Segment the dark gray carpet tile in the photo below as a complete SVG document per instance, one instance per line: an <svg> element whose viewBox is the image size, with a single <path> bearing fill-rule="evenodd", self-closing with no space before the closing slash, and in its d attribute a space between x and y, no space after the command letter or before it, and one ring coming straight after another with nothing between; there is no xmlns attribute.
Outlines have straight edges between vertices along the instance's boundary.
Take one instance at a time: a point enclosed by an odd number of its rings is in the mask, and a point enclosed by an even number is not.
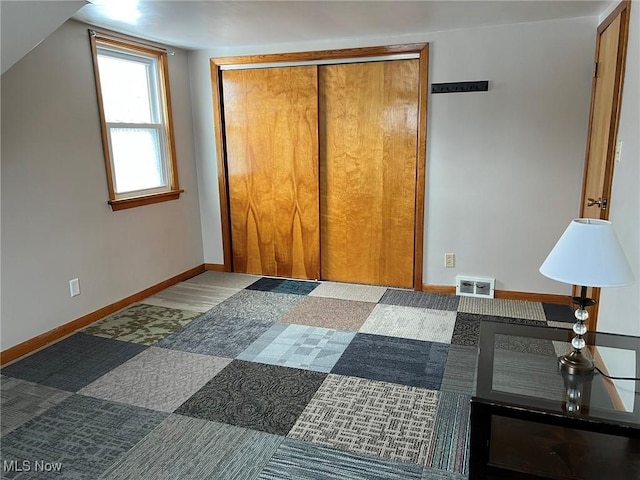
<svg viewBox="0 0 640 480"><path fill-rule="evenodd" d="M3 436L23 424L61 402L72 394L64 391L15 378L7 377L1 374L1 413L0 417L1 427L1 433Z"/></svg>
<svg viewBox="0 0 640 480"><path fill-rule="evenodd" d="M166 480L185 479L249 480L257 478L260 472L282 441L283 437L224 424L174 414L165 419L162 423L107 470L100 478L105 479L135 480L142 479Z"/></svg>
<svg viewBox="0 0 640 480"><path fill-rule="evenodd" d="M575 317L574 310L571 306L567 305L563 305L546 303L542 303L542 304L547 321L566 322L575 323L576 319Z"/></svg>
<svg viewBox="0 0 640 480"><path fill-rule="evenodd" d="M445 370L443 376L441 387L441 391L453 392L470 395L474 395L476 391L476 383L478 356L478 348L474 346L454 345L450 345Z"/></svg>
<svg viewBox="0 0 640 480"><path fill-rule="evenodd" d="M446 362L449 344L367 334L357 334L333 368L331 373L436 390L440 388Z"/></svg>
<svg viewBox="0 0 640 480"><path fill-rule="evenodd" d="M270 328L271 323L248 321L241 318L226 317L222 318L211 318L207 312L206 318L201 318L193 322L182 329L159 342L156 346L180 351L221 357L234 358L242 352Z"/></svg>
<svg viewBox="0 0 640 480"><path fill-rule="evenodd" d="M283 279L280 278L262 277L255 282L245 288L250 290L265 291L271 291L283 282Z"/></svg>
<svg viewBox="0 0 640 480"><path fill-rule="evenodd" d="M13 461L30 466L30 471L21 473L14 469L4 468L3 478L20 479L49 479L54 478L77 479L96 479L113 463L136 444L163 421L167 414L78 395L74 395L3 437L1 458L4 466ZM59 465L60 475L44 471L36 472L35 460Z"/></svg>
<svg viewBox="0 0 640 480"><path fill-rule="evenodd" d="M539 326L543 327L547 326L546 321L537 320L531 319L510 317L489 315L469 313L465 313L459 312L457 318L463 318L470 319L472 318L479 321L490 321L494 322L514 324L518 325Z"/></svg>
<svg viewBox="0 0 640 480"><path fill-rule="evenodd" d="M4 368L1 372L5 375L18 378L67 391L76 392L109 371L133 357L147 348L146 346L107 338L77 333Z"/></svg>
<svg viewBox="0 0 640 480"><path fill-rule="evenodd" d="M446 295L421 292L406 290L394 289L390 288L384 294L378 303L423 308L435 310L439 310L456 311L459 303L459 297L454 295Z"/></svg>
<svg viewBox="0 0 640 480"><path fill-rule="evenodd" d="M561 402L565 394L565 388L562 376L558 374L558 361L556 355L541 355L519 351L496 349L494 357L493 390L540 398Z"/></svg>
<svg viewBox="0 0 640 480"><path fill-rule="evenodd" d="M496 335L495 342L495 348L497 349L523 353L528 353L536 355L549 356L555 359L556 355L552 340L503 335Z"/></svg>
<svg viewBox="0 0 640 480"><path fill-rule="evenodd" d="M188 400L175 411L175 413L249 428L279 435L286 435L326 377L327 374L291 368L234 360Z"/></svg>
<svg viewBox="0 0 640 480"><path fill-rule="evenodd" d="M457 314L451 342L452 345L459 345L477 347L479 338L480 326L480 320L477 315L459 312Z"/></svg>
<svg viewBox="0 0 640 480"><path fill-rule="evenodd" d="M345 452L332 448L291 439L286 439L280 446L260 475L260 480L333 480L337 479L352 480L421 480L422 468L416 465L390 461L368 456Z"/></svg>
<svg viewBox="0 0 640 480"><path fill-rule="evenodd" d="M287 280L283 280L281 283L271 290L272 292L277 293L281 293L297 295L307 295L315 289L321 283L317 282L309 281Z"/></svg>

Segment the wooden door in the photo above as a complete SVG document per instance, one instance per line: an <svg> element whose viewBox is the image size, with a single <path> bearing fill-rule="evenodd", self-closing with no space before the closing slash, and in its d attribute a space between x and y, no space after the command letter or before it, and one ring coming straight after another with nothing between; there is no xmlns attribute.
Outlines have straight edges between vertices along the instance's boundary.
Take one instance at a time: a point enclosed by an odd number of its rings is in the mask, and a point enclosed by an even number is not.
<svg viewBox="0 0 640 480"><path fill-rule="evenodd" d="M615 152L626 51L629 9L627 2L622 2L618 8L599 26L596 41L596 52L590 116L580 216L586 218L609 219L610 198L615 160ZM597 306L590 308L590 329L595 329L597 320ZM589 288L588 295L596 300L599 298L599 289ZM579 286L573 290L575 295L579 295Z"/></svg>
<svg viewBox="0 0 640 480"><path fill-rule="evenodd" d="M418 125L419 77L419 61L417 59L319 66L321 244L321 278L328 280L405 287L413 287Z"/></svg>
<svg viewBox="0 0 640 480"><path fill-rule="evenodd" d="M237 272L308 279L318 279L320 274L319 246L318 139L317 66L300 66L224 71L222 77L224 116L233 270Z"/></svg>

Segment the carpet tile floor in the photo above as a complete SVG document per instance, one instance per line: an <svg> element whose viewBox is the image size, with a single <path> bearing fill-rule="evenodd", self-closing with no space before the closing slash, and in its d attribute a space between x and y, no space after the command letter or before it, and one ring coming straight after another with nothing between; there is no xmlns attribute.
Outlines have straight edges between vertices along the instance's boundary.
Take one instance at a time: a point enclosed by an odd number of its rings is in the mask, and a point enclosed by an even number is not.
<svg viewBox="0 0 640 480"><path fill-rule="evenodd" d="M259 479L464 480L468 475L470 398L475 392L479 328L484 321L570 326L574 316L570 307L539 303L459 297L375 286L284 279L208 271L128 307L56 343L1 368L2 431L1 450L2 478L139 479L202 479L255 480ZM543 385L534 372L554 365L533 365L543 354L551 357L559 347L548 342L521 342L516 339L497 343L505 368L521 368L523 387L554 392L559 385ZM15 466L38 460L60 466L58 470L45 472L21 471ZM502 381L499 367L496 381Z"/></svg>

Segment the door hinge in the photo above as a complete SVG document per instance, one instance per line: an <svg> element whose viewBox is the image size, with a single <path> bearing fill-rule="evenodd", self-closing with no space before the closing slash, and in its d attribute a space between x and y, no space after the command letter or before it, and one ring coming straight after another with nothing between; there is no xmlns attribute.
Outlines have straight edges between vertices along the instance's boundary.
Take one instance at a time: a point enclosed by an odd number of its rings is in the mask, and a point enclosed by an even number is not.
<svg viewBox="0 0 640 480"><path fill-rule="evenodd" d="M597 78L598 68L598 62L594 62L593 71L593 77L596 78Z"/></svg>

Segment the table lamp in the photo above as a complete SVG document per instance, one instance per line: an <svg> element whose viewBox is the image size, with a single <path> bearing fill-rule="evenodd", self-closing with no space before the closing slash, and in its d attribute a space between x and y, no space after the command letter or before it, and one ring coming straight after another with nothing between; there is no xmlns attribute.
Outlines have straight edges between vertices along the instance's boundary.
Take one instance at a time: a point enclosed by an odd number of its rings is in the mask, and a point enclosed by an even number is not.
<svg viewBox="0 0 640 480"><path fill-rule="evenodd" d="M596 304L595 300L587 298L587 287L615 287L628 285L633 282L633 274L611 223L605 220L580 218L572 221L545 260L539 270L542 274L551 279L581 287L581 297L573 297L571 302L580 305L575 312L576 322L573 326L573 331L576 335L571 342L573 350L559 358L560 368L570 374L591 374L594 369L593 361L581 352L586 345L583 337L587 330L585 323L588 317L586 307Z"/></svg>

